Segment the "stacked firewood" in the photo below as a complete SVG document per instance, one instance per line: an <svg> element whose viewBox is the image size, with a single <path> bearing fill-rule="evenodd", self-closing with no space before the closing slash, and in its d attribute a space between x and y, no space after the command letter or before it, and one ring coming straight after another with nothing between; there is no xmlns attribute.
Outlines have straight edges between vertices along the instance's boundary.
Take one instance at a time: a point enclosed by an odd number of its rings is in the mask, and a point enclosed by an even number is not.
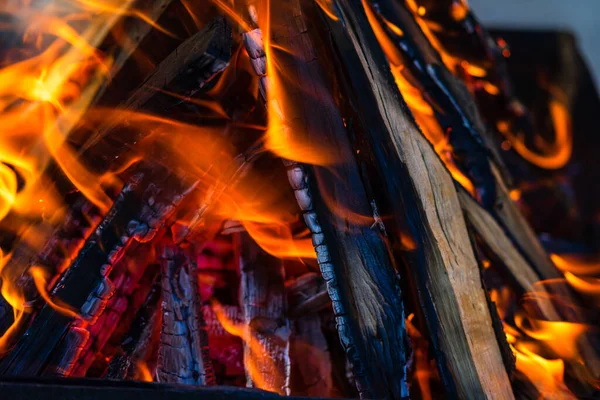
<svg viewBox="0 0 600 400"><path fill-rule="evenodd" d="M570 318L580 301L568 287L555 287L544 297L535 282L562 277L509 194L513 180L500 151L499 131L490 127L506 116L512 125L528 117L526 112L516 114L515 98L498 49L467 8L457 17L460 1L324 0L220 1L192 6L186 2L139 0L137 7L160 26L177 33L171 37L131 16L124 25L138 49L104 46L114 53L113 78L96 96L98 108L118 107L120 112L79 127L71 134L81 157L93 170L114 172L125 183L106 213L74 189L57 166L48 167L69 207L66 218L45 230L43 250L33 250L27 240L10 243L11 257L4 269L25 294L26 310L17 322L3 300L0 327L5 330L6 352L0 360L0 375L86 377L145 380L192 385L247 385L286 395L403 399L436 395L457 398L487 399L538 398L538 388L515 370L515 361L482 271L490 259L515 294L538 293L528 304L542 319L554 321ZM222 206L243 185L245 201L252 202L271 186L277 189L276 205L295 217L280 224L294 236L312 240L313 256L283 256L264 245L241 215L223 217ZM177 142L178 130L148 145L165 118L180 121L184 129L208 127L231 153L222 160L211 160L199 174L190 160L176 164L164 143ZM392 73L394 65L420 90L446 135L453 165L472 185L473 191L457 180L421 130ZM445 61L438 42L457 51L452 57L467 58L453 41L470 44L468 56L493 70L493 83L503 96L492 111L481 85L462 79ZM294 148L272 153L263 131L273 117L279 130L314 149L325 149L332 162L318 163L295 156ZM578 340L583 359L574 376L600 379L600 360L592 338L584 335ZM46 282L47 297L37 286L28 269L40 265L53 277ZM136 61L142 53L155 59L151 69L140 68ZM152 114L151 124L134 129L138 113ZM430 17L441 31L428 31L422 21ZM555 295L574 306L565 309L551 301ZM431 388L422 383L423 368L429 368Z"/></svg>

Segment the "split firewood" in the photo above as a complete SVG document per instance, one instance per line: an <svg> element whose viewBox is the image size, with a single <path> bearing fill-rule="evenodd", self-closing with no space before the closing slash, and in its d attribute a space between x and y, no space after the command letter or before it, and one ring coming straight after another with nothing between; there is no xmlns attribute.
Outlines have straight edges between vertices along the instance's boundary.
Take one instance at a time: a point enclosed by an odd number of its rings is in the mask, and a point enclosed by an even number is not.
<svg viewBox="0 0 600 400"><path fill-rule="evenodd" d="M290 364L290 337L291 333L290 324L287 318L287 299L285 289L285 276L282 260L270 255L258 246L246 232L238 234L240 275L240 303L246 335L244 342L244 363L248 385L283 394L289 394Z"/></svg>
<svg viewBox="0 0 600 400"><path fill-rule="evenodd" d="M295 55L278 54L278 65L285 65L289 82L285 83L289 101L298 102L291 107L281 104L268 104L273 112L277 109L288 132L313 143L325 144L334 151L333 159L346 161L342 166L316 169L286 159L288 177L307 226L311 232L319 265L326 281L337 322L339 336L351 364L358 390L364 398L382 397L401 398L408 395L406 376L407 342L404 327L404 314L400 289L393 262L389 255L387 243L380 230L370 228L376 221L372 204L366 194L357 166L353 161L353 153L342 118L332 97L324 90L327 86L308 32L308 27L298 1L292 0L271 11L274 22L272 36ZM271 84L266 69L266 53L263 46L261 30L256 29L243 35L245 46L259 80L260 91L266 102L277 102L268 91ZM339 216L322 201L325 196L342 211ZM351 214L359 215L361 220L369 223L354 221L350 218ZM306 82L301 91L295 82ZM320 188L327 188L327 193L319 193Z"/></svg>
<svg viewBox="0 0 600 400"><path fill-rule="evenodd" d="M470 183L474 185L480 200L487 207L491 207L495 200L496 187L490 165L490 159L495 165L499 165L505 179L510 177L504 166L491 130L487 129L472 97L466 86L447 69L438 53L414 19L413 14L400 2L389 0L372 0L365 6L372 23L379 32L378 39L383 42L387 58L396 74L404 77L408 85L416 87L423 95L423 101L429 104L435 119L442 132L446 132L448 144L452 150L452 161L468 178ZM430 128L423 125L424 130ZM441 144L433 143L435 147Z"/></svg>
<svg viewBox="0 0 600 400"><path fill-rule="evenodd" d="M215 384L215 377L208 351L208 338L202 310L197 277L197 268L194 261L175 245L166 244L162 246L160 259L162 278L162 326L158 354L158 359L156 376L159 382L187 384L206 386Z"/></svg>
<svg viewBox="0 0 600 400"><path fill-rule="evenodd" d="M508 270L509 276L517 282L519 293L535 293L528 301L533 302L534 306L544 319L550 321L568 320L570 316L563 313L553 303L553 296L541 285L535 285L541 280L533 267L523 256L492 216L463 191L459 191L458 195L467 220L498 259L502 260L502 266ZM594 339L584 334L577 340L587 369L594 375L600 371L600 357L592 344ZM563 301L568 300L569 304L576 305L577 301L573 295L567 287L554 286L553 291L558 293ZM571 315L572 310L568 310Z"/></svg>
<svg viewBox="0 0 600 400"><path fill-rule="evenodd" d="M428 95L434 110L444 110L438 117L440 124L445 130L450 131L449 140L455 154L459 157L457 161L461 165L461 158L465 158L467 175L478 186L484 186L480 191L480 201L487 209L494 212L510 235L523 249L539 271L540 277L545 279L558 278L558 271L553 267L530 227L510 198L506 184L506 178L510 178L497 151L495 142L491 134L485 126L473 99L464 85L450 73L439 55L414 19L414 15L403 5L386 0L373 0L372 2L384 18L402 30L402 35L395 35L391 29L387 32L391 40L397 47L397 52L405 58L403 66L408 66L401 72L411 74L412 80L421 85L420 90ZM470 138L485 144L485 150L461 144ZM383 22L381 27L388 27ZM424 63L428 68L421 68ZM493 156L488 162L488 155Z"/></svg>
<svg viewBox="0 0 600 400"><path fill-rule="evenodd" d="M292 395L294 392L294 384L299 385L298 390L301 394L312 397L330 397L332 388L332 367L327 342L321 327L321 318L318 312L311 310L311 312L292 320L293 332L290 351L292 363L292 371L299 371L297 379L292 373ZM320 284L325 285L322 279L317 273L308 273L286 284L288 291L292 285L296 288L290 295L290 301L298 303L315 296L319 291ZM326 303L329 304L329 298Z"/></svg>
<svg viewBox="0 0 600 400"><path fill-rule="evenodd" d="M144 15L145 19L139 18L129 18L124 29L124 35L118 49L115 50L116 54L111 65L110 76L115 76L130 58L133 53L145 37L149 34L153 27L148 21L156 22L173 0L143 0L135 3L139 13ZM95 97L97 101L100 98L109 84L108 80L98 91Z"/></svg>
<svg viewBox="0 0 600 400"><path fill-rule="evenodd" d="M356 118L362 123L363 131L357 132L360 152L371 165L367 166L382 192L374 195L381 200L381 213L392 216L393 222L385 225L389 235L398 242L406 230L415 243L415 249L404 254L408 262L408 273L417 288L441 375L449 394L464 398L514 398L493 327L492 317L488 308L478 266L461 211L453 181L430 145L407 115L405 105L400 98L386 60L369 25L361 2L357 0L336 0L339 20L325 19L331 28L333 53L339 55L342 67L347 77L346 90L351 96L352 106L356 107Z"/></svg>

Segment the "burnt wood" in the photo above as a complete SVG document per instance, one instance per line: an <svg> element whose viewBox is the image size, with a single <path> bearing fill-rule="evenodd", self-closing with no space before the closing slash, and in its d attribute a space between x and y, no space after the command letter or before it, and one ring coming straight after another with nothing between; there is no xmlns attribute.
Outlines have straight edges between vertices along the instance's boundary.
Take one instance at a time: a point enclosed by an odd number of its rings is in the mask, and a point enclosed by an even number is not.
<svg viewBox="0 0 600 400"><path fill-rule="evenodd" d="M496 338L480 277L480 273L469 238L452 179L429 144L418 130L398 92L387 62L371 30L361 2L357 0L336 0L339 20L325 19L331 30L331 43L345 76L345 90L350 96L355 112L354 116L361 122L359 148L374 182L371 186L379 188L375 193L382 214L392 216L385 227L391 237L398 242L402 234L408 233L416 245L414 250L402 252L408 263L407 273L415 284L425 316L439 371L448 392L452 397L467 398L514 398Z"/></svg>
<svg viewBox="0 0 600 400"><path fill-rule="evenodd" d="M184 99L188 98L198 92L213 78L227 67L231 56L232 39L231 34L231 28L224 18L219 17L178 46L169 56L159 63L155 69L136 91L131 94L121 107L128 111L143 111L153 113L160 113L183 101L173 97L170 93ZM98 127L93 134L86 141L80 151L82 157L92 157L95 153L94 148L121 125L126 124L122 117L115 117ZM112 143L105 145L106 149L96 162L103 164L115 162L125 149L141 140L148 132L136 132L132 135L119 137L119 146Z"/></svg>
<svg viewBox="0 0 600 400"><path fill-rule="evenodd" d="M287 51L277 52L278 63L285 66L287 80L283 82L290 104L280 104L285 127L293 135L314 144L323 145L334 152L331 156L337 162L325 168L313 168L293 161L285 161L290 182L307 226L311 232L318 262L332 301L339 336L350 363L358 391L363 398L403 398L409 394L406 380L407 340L404 324L405 317L400 288L393 260L389 256L388 244L377 224L371 199L367 197L358 166L353 160L353 151L342 118L333 98L329 93L309 30L309 26L297 0L283 2L271 11L274 23L272 29L273 40L295 55L291 57ZM260 70L267 63L259 59L266 57L259 40L260 36L256 30L245 38L246 47L262 85L265 99L276 101L269 97L266 70ZM325 196L342 211L331 210L324 202ZM353 221L351 215L358 215L368 223ZM305 82L300 88L296 82Z"/></svg>
<svg viewBox="0 0 600 400"><path fill-rule="evenodd" d="M175 178L167 171L158 172L157 166L145 171L139 169L120 193L107 215L85 243L66 271L61 277L50 294L52 298L67 305L78 312L84 320L97 318L104 308L113 285L107 277L113 266L121 257L125 249L132 240L144 242L150 240L163 225L166 219L182 199L189 186ZM55 349L61 342L74 321L72 317L65 315L47 304L42 308L16 346L0 363L0 374L10 376L34 376L43 372L50 360Z"/></svg>
<svg viewBox="0 0 600 400"><path fill-rule="evenodd" d="M330 397L333 386L332 377L332 364L326 339L321 326L321 318L318 312L311 310L311 312L292 320L293 332L291 339L292 381L292 393L298 392L311 397ZM286 284L291 302L303 301L308 298L314 298L320 290L320 284L324 285L322 278L316 273L308 273ZM290 285L294 285L295 289L293 293L290 293ZM329 300L327 296L327 303L329 306Z"/></svg>
<svg viewBox="0 0 600 400"><path fill-rule="evenodd" d="M132 380L138 375L138 365L142 362L147 362L152 352L153 342L153 338L158 329L161 322L160 304L162 279L156 279L143 305L137 313L129 329L122 339L116 355L111 359L106 376L109 379Z"/></svg>
<svg viewBox="0 0 600 400"><path fill-rule="evenodd" d="M237 240L239 251L240 291L240 306L245 330L247 337L244 341L244 364L248 384L254 387L258 384L263 389L282 394L289 394L290 365L290 341L291 329L287 314L287 298L285 290L285 273L282 260L267 253L257 245L247 232L238 233ZM254 381L260 376L261 382Z"/></svg>
<svg viewBox="0 0 600 400"><path fill-rule="evenodd" d="M175 245L166 244L162 246L160 258L161 267L162 305L162 326L158 354L158 359L156 376L159 382L187 384L204 386L215 384L215 377L211 361L208 354L208 337L202 309L195 261Z"/></svg>

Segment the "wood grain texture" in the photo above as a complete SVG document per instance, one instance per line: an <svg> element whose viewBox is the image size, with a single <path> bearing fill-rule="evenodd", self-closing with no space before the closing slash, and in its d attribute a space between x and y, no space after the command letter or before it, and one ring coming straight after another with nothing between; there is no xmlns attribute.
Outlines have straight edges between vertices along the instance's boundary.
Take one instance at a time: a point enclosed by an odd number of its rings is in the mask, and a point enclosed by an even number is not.
<svg viewBox="0 0 600 400"><path fill-rule="evenodd" d="M363 398L402 398L407 396L406 368L408 348L404 322L405 318L399 283L393 261L390 257L388 243L375 221L372 202L367 195L340 112L327 86L320 61L316 57L317 42L309 35L310 24L304 15L297 0L281 2L271 10L272 26L272 39L282 51L274 50L278 64L286 72L279 83L286 94L285 101L279 101L285 129L303 142L331 149L330 156L335 162L325 167L311 167L286 159L289 180L312 237L318 261L332 301L339 336L350 363L358 391ZM267 91L270 77L260 68L266 63L257 61L265 56L265 51L258 44L256 29L252 35L246 34L246 47L260 80L265 99L272 101ZM337 205L337 209L331 209L326 203ZM360 221L353 219L352 215L361 216Z"/></svg>
<svg viewBox="0 0 600 400"><path fill-rule="evenodd" d="M495 336L478 269L452 179L432 148L415 126L397 90L386 60L371 30L359 0L340 0L336 2L343 25L327 20L331 26L333 43L350 79L355 104L363 121L365 147L375 165L375 173L382 184L382 193L388 200L382 204L382 212L393 216L395 224L392 231L396 233L407 226L418 248L407 255L409 272L417 285L442 377L450 394L460 398L514 398Z"/></svg>
<svg viewBox="0 0 600 400"><path fill-rule="evenodd" d="M166 244L162 247L160 256L161 270L162 308L162 326L159 345L156 377L159 382L206 386L215 384L215 377L208 351L208 337L202 309L196 268L194 261L175 245Z"/></svg>

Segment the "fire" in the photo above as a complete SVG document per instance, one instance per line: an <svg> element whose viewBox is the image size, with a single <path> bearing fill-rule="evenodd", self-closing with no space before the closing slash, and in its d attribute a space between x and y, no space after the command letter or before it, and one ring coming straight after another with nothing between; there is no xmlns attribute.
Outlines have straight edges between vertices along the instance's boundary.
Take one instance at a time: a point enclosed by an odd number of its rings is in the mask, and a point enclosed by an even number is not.
<svg viewBox="0 0 600 400"><path fill-rule="evenodd" d="M564 94L555 88L547 88L552 98L548 106L554 130L554 141L547 141L540 134L536 134L534 138L535 150L530 147L522 131L517 130L516 124L501 120L496 123L497 128L507 139L518 154L531 163L541 168L553 170L564 167L570 159L572 154L572 124L570 114L564 101ZM493 80L494 72L489 69L494 68L494 63L482 59L480 65L462 60L449 52L438 40L436 33L444 30L437 23L428 18L425 8L419 5L420 0L407 0L407 4L415 17L417 22L430 42L439 53L445 65L456 75L463 78L468 87L474 92L482 87L490 96L504 96L500 89L502 84ZM470 12L467 2L463 0L455 0L450 3L449 15L457 22L463 21ZM522 115L522 106L513 101L509 106L513 115L518 116ZM506 47L506 42L500 40L499 45L502 49L502 55L506 57L510 56L510 51Z"/></svg>
<svg viewBox="0 0 600 400"><path fill-rule="evenodd" d="M427 353L428 345L427 341L420 332L413 324L414 314L410 314L406 319L406 328L414 350L415 364L415 374L421 395L422 400L429 400L433 399L431 391L431 381L435 368L429 363Z"/></svg>
<svg viewBox="0 0 600 400"><path fill-rule="evenodd" d="M381 25L375 12L366 0L361 0L371 26L381 46L385 53L397 85L401 93L427 140L433 145L435 150L450 172L454 179L458 182L470 193L475 196L476 192L474 186L467 176L462 173L455 163L452 157L452 148L448 141L448 136L436 119L433 108L424 98L422 90L412 84L403 72L405 67L400 53ZM387 26L392 26L391 31L402 37L402 30L390 22L384 20Z"/></svg>
<svg viewBox="0 0 600 400"><path fill-rule="evenodd" d="M570 159L572 154L572 126L571 117L569 112L564 104L557 100L552 100L549 105L549 109L554 128L555 137L554 142L548 142L544 140L539 136L536 136L537 147L544 150L542 154L528 148L522 136L516 135L510 130L506 124L499 124L498 128L507 138L510 142L513 148L524 158L536 166L547 169L559 169L566 165Z"/></svg>
<svg viewBox="0 0 600 400"><path fill-rule="evenodd" d="M154 381L153 376L147 363L143 361L139 361L136 365L136 372L135 379L146 382L152 382Z"/></svg>
<svg viewBox="0 0 600 400"><path fill-rule="evenodd" d="M250 349L250 357L245 357L244 362L245 368L249 376L255 387L272 392L281 392L281 388L273 387L266 377L265 373L278 373L272 360L264 356L268 353L260 341L256 338L256 334L252 332L252 328L248 325L242 324L237 324L229 320L221 305L218 301L214 300L211 303L212 309L222 327L229 333L242 339ZM258 367L263 364L264 368ZM280 381L278 379L270 381Z"/></svg>

